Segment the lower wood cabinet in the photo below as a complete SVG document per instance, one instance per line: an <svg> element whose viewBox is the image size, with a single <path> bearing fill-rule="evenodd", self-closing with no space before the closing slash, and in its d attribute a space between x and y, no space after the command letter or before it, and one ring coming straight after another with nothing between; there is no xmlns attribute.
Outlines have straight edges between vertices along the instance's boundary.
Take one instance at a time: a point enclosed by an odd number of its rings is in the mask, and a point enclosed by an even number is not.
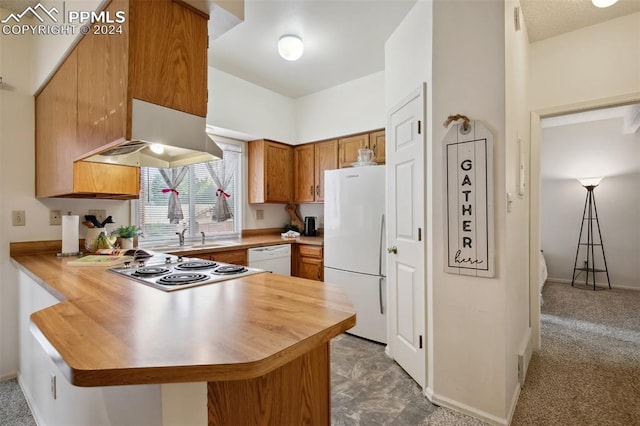
<svg viewBox="0 0 640 426"><path fill-rule="evenodd" d="M297 244L296 268L294 270L294 276L320 281L323 281L323 247L319 246L302 244Z"/></svg>
<svg viewBox="0 0 640 426"><path fill-rule="evenodd" d="M238 249L236 250L223 251L204 253L200 253L189 255L191 257L220 262L238 265L247 266L247 253L246 249Z"/></svg>

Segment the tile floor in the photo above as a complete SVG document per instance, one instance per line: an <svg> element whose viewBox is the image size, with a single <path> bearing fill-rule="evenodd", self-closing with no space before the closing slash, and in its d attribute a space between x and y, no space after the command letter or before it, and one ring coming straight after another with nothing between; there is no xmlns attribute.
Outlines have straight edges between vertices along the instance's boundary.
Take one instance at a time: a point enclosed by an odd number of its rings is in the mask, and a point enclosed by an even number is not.
<svg viewBox="0 0 640 426"><path fill-rule="evenodd" d="M331 349L332 391L332 424L337 426L350 425L483 425L484 423L473 418L438 407L430 403L419 387L398 364L385 355L385 346L347 334L343 334L332 340Z"/></svg>

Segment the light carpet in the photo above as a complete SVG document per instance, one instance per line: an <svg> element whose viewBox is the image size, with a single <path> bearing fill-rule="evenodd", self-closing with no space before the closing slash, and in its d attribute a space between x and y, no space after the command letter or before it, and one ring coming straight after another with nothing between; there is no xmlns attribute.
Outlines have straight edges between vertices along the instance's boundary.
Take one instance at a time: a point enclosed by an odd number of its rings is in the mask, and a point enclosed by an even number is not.
<svg viewBox="0 0 640 426"><path fill-rule="evenodd" d="M640 292L636 291L615 289L594 291L583 285L572 287L567 284L547 282L543 289L544 303L541 309L541 325L542 347L532 358L525 384L518 402L512 425L640 425Z"/></svg>
<svg viewBox="0 0 640 426"><path fill-rule="evenodd" d="M0 425L5 426L35 426L36 424L32 416L29 408L16 379L12 379L6 381L0 382Z"/></svg>

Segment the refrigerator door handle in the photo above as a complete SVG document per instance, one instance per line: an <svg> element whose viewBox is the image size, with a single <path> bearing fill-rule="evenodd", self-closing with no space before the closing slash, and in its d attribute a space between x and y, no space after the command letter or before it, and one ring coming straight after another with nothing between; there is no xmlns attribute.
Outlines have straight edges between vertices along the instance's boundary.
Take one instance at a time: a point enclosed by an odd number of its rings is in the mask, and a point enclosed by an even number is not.
<svg viewBox="0 0 640 426"><path fill-rule="evenodd" d="M384 314L383 301L383 286L382 284L385 277L381 276L379 278L379 302L380 314Z"/></svg>
<svg viewBox="0 0 640 426"><path fill-rule="evenodd" d="M381 216L380 238L379 241L379 262L378 275L382 275L383 247L384 232L385 224L385 217L384 212Z"/></svg>

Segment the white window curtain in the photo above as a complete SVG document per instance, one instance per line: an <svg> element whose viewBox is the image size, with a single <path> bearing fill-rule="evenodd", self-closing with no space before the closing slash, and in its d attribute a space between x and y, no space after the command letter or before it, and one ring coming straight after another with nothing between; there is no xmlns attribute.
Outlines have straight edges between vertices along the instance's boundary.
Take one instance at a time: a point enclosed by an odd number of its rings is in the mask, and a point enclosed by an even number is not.
<svg viewBox="0 0 640 426"><path fill-rule="evenodd" d="M164 193L169 193L168 211L167 216L171 224L178 224L184 217L181 205L179 199L179 194L177 188L183 180L188 171L188 167L184 166L184 167L169 169L159 169L160 173L168 187L161 190Z"/></svg>
<svg viewBox="0 0 640 426"><path fill-rule="evenodd" d="M215 195L217 198L215 205L212 211L212 220L220 222L233 218L233 214L229 206L228 198L236 194L229 194L228 189L238 165L239 155L232 155L236 153L229 152L225 154L222 168L217 173L211 162L206 163L207 169L211 177L217 188Z"/></svg>

